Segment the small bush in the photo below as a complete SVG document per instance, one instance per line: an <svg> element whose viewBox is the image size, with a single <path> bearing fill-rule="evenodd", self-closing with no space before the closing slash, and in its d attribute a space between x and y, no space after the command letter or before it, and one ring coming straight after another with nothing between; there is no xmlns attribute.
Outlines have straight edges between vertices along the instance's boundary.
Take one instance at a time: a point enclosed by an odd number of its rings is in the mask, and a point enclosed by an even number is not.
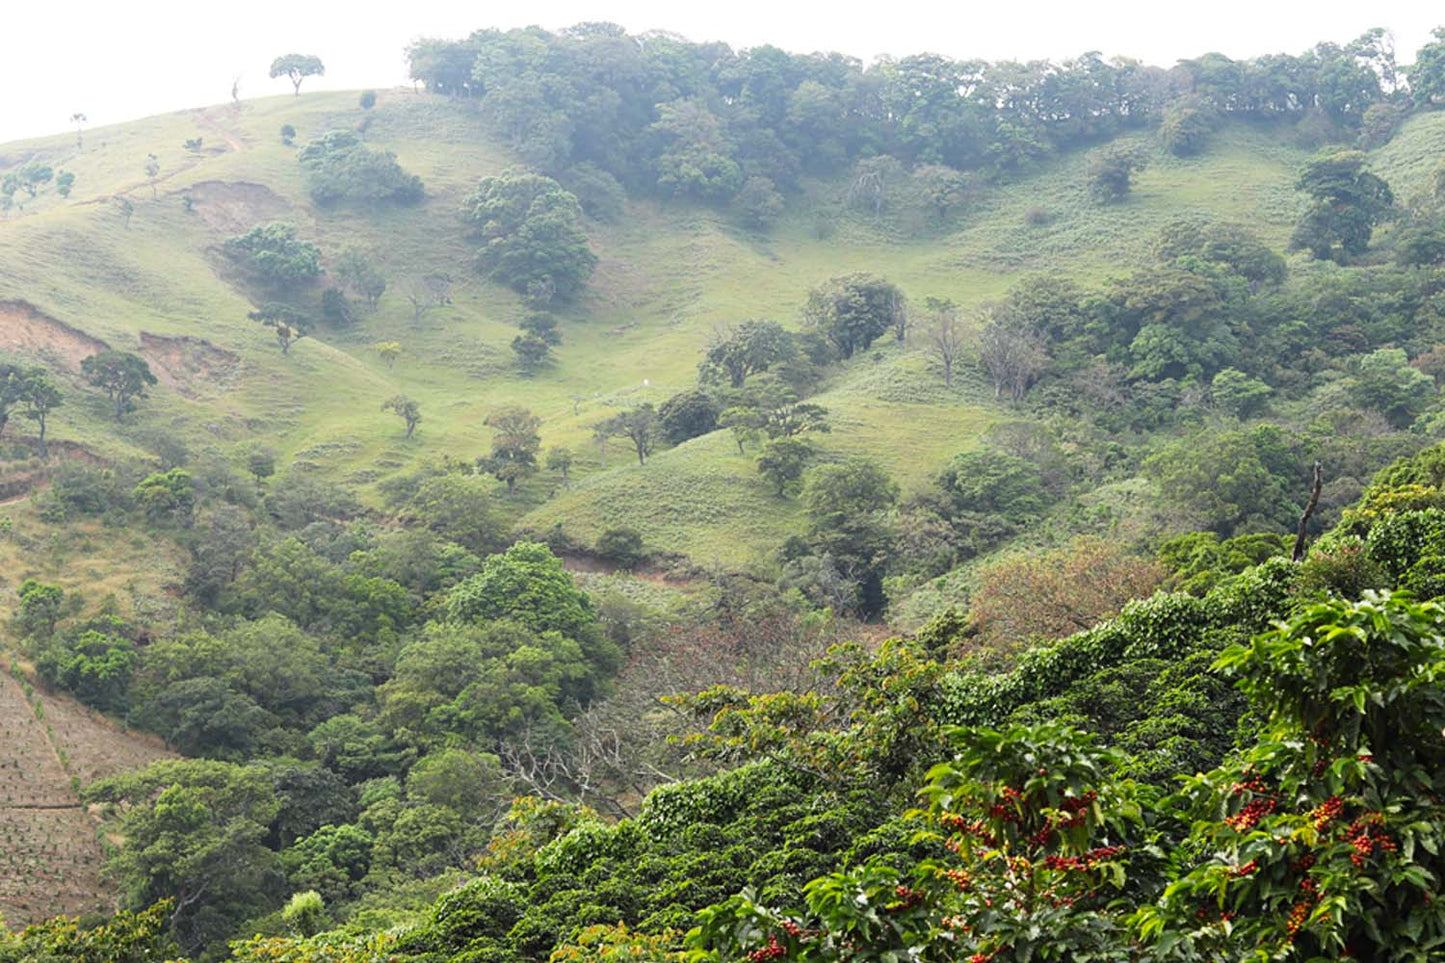
<svg viewBox="0 0 1445 963"><path fill-rule="evenodd" d="M632 570L646 558L646 552L641 534L629 528L615 528L604 531L598 539L595 550L599 557L613 561L626 570Z"/></svg>
<svg viewBox="0 0 1445 963"><path fill-rule="evenodd" d="M1041 206L1028 207L1024 214L1024 220L1027 225L1035 227L1049 226L1055 219L1053 212Z"/></svg>

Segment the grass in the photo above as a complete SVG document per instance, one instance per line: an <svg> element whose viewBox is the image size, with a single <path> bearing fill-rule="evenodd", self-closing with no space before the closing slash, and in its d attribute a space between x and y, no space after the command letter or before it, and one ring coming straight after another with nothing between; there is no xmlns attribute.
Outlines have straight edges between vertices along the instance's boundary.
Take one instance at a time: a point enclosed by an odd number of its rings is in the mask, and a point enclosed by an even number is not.
<svg viewBox="0 0 1445 963"><path fill-rule="evenodd" d="M1043 270L1094 286L1147 261L1152 238L1168 220L1193 213L1244 222L1281 248L1300 207L1290 182L1305 154L1268 126L1228 125L1197 158L1172 158L1141 137L1130 138L1150 157L1131 199L1103 208L1086 197L1086 152L1062 156L1028 179L982 192L944 231L909 238L893 223L845 217L831 239L816 237L814 207L802 200L767 238L741 231L711 211L634 201L619 225L588 225L601 265L585 296L561 313L564 338L555 367L526 379L511 368L509 344L522 309L514 294L475 275L455 211L474 181L513 162L481 139L472 106L400 90L385 92L369 116L344 92L278 97L178 113L87 132L83 154L69 135L0 147L0 166L39 156L78 175L70 201L44 196L0 225L0 298L20 298L118 348L136 351L140 332L201 337L243 358L237 385L158 389L127 426L107 420L103 401L73 382L51 431L109 456L144 455L150 430L171 432L196 452L213 449L226 457L255 442L271 446L287 462L357 486L371 499L375 483L426 458L472 459L489 448L488 411L522 403L542 416L544 445L570 445L579 456L573 488L552 494L553 479L534 480L514 506L523 523L540 529L558 525L584 540L615 524L641 529L649 545L724 565L745 565L802 525L794 503L775 498L722 432L664 452L640 467L615 442L604 470L590 426L627 403L661 400L694 382L699 354L714 328L747 317L773 317L795 327L808 288L827 277L861 269L888 276L914 297L949 296L968 309L1000 296L1021 276ZM821 440L826 457L874 456L912 491L1005 412L976 384L945 393L916 348L889 343L864 354L826 385L819 400L831 409L836 430ZM345 332L322 330L282 357L265 329L245 318L257 295L229 282L220 244L247 224L247 214L292 221L330 257L351 243L373 251L394 286L376 312ZM299 145L325 130L370 121L366 136L424 179L429 197L414 208L318 211L308 200L294 149L279 142L281 124L295 125ZM1422 184L1445 137L1442 114L1417 117L1376 157L1386 176ZM414 323L399 290L408 278L436 271L454 275L453 303ZM396 392L419 400L425 420L411 442L379 403ZM369 346L380 340L402 341L405 355L389 370ZM162 170L154 195L142 170L147 153L156 153ZM244 202L217 201L235 183L258 185ZM1048 210L1052 222L1031 228L1024 216L1034 206ZM115 196L127 196L136 208L128 228L118 213ZM183 140L203 137L202 154L185 151ZM212 198L188 214L182 197ZM809 196L825 197L837 187L815 183Z"/></svg>

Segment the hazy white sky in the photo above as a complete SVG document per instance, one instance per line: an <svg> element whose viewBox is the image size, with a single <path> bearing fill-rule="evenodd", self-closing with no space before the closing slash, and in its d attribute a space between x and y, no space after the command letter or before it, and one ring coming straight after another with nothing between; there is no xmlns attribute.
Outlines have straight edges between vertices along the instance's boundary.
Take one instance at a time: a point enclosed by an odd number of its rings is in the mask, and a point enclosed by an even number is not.
<svg viewBox="0 0 1445 963"><path fill-rule="evenodd" d="M1344 42L1377 25L1395 32L1399 61L1408 64L1433 27L1445 23L1445 6L1424 0L1345 4L1339 0L1217 0L1205 3L1169 3L1144 0L1027 0L1023 2L923 0L811 3L753 0L679 3L660 0L539 0L501 5L432 0L414 5L394 0L259 0L123 3L118 0L73 0L62 7L9 21L0 64L0 142L66 130L71 113L86 112L92 127L228 99L233 78L240 76L242 98L289 92L287 82L266 77L270 59L283 52L317 53L325 62L328 75L308 81L307 89L381 87L407 82L402 48L419 36L462 36L480 27L563 26L582 21L610 20L633 30L668 29L698 40L723 40L740 47L769 43L794 51L837 50L863 58L931 51L959 57L1006 59L1063 58L1094 49L1165 65L1215 49L1237 58L1273 52L1300 52L1320 40Z"/></svg>

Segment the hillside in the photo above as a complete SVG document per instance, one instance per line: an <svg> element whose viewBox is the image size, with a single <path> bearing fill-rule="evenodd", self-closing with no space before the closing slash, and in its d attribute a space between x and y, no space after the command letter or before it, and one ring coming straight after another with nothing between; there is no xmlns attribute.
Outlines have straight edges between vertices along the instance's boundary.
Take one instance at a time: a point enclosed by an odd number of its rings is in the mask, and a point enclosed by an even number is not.
<svg viewBox="0 0 1445 963"><path fill-rule="evenodd" d="M306 198L301 171L275 131L289 122L305 137L358 122L354 94L331 93L207 108L89 132L81 154L67 136L0 147L6 161L39 158L77 173L77 188L68 202L45 196L9 218L0 232L0 300L7 304L0 347L50 356L73 378L79 358L101 344L141 352L163 380L143 417L118 430L95 397L60 410L51 433L105 456L143 453L143 427L162 430L196 450L264 443L290 463L363 489L425 458L469 459L487 450L486 414L499 405L521 402L542 415L544 444L568 444L579 454L578 482L549 502L540 480L525 495L527 525L561 526L583 541L626 519L654 546L706 563L735 565L753 561L797 525L793 508L770 497L749 460L732 457L725 431L690 442L639 468L616 449L603 471L589 426L619 404L661 400L694 382L701 350L716 327L751 317L773 317L795 327L807 289L827 277L861 269L885 275L914 297L949 297L966 307L1000 296L1016 279L1041 270L1091 286L1145 262L1156 230L1183 214L1247 222L1267 240L1281 246L1299 207L1289 182L1305 152L1286 146L1270 128L1235 123L1200 157L1180 160L1139 141L1151 158L1129 203L1101 209L1085 195L1083 152L1065 156L1020 182L986 189L944 230L913 238L857 215L826 241L815 237L809 198L798 198L770 236L748 235L708 210L634 200L620 224L587 223L602 265L584 297L562 312L565 339L554 367L526 379L514 371L507 346L522 310L513 294L476 276L452 213L474 181L514 163L503 150L487 148L468 105L433 95L391 90L369 116L368 142L391 150L428 185L424 204L372 213L317 209ZM233 281L218 246L227 237L276 218L295 222L331 256L348 244L376 250L392 282L435 271L455 277L451 304L412 325L409 306L394 294L349 330L321 330L283 358L263 327L245 319L253 305ZM818 401L833 410L838 429L822 443L832 453L870 453L914 489L1006 411L967 382L951 393L927 384L921 352L881 344L828 382ZM1418 117L1381 154L1407 178L1424 180L1424 165L1391 160L1425 156L1443 126L1437 114ZM399 391L420 401L426 420L414 442L406 443L379 402ZM402 340L403 358L389 370L368 346L379 340ZM148 152L161 161L154 195L140 167ZM1046 227L1027 226L1025 210L1042 205L1054 216ZM136 205L128 227L112 200L122 195ZM180 146L190 136L204 139L199 155ZM810 194L823 198L837 186L816 182Z"/></svg>
<svg viewBox="0 0 1445 963"><path fill-rule="evenodd" d="M0 681L0 912L9 925L89 912L0 936L0 963L53 957L527 963L633 958L661 961L1160 959L1422 959L1445 939L1438 837L1445 655L1445 232L1445 33L1403 69L1385 32L1245 61L1210 53L1167 69L1090 54L1057 63L804 55L586 24L419 40L406 48L414 89L313 93L300 82L326 69L310 54L278 58L299 94L224 104L0 147Z"/></svg>

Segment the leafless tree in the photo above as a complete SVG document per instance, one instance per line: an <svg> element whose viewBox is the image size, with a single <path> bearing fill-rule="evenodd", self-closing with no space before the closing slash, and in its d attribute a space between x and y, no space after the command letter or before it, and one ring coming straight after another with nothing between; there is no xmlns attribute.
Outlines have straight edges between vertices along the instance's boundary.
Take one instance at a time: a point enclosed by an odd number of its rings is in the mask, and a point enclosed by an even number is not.
<svg viewBox="0 0 1445 963"><path fill-rule="evenodd" d="M442 274L430 274L413 280L406 286L405 297L414 309L414 324L419 325L424 314L433 308L446 305L451 303L450 292L452 281L449 276Z"/></svg>
<svg viewBox="0 0 1445 963"><path fill-rule="evenodd" d="M1021 400L1032 385L1047 368L1049 359L1043 339L1026 329L1009 325L993 317L984 326L978 338L978 350L980 363L993 381L997 397L1002 397L1006 391L1013 402Z"/></svg>
<svg viewBox="0 0 1445 963"><path fill-rule="evenodd" d="M928 298L925 302L925 315L924 333L926 340L925 350L927 354L941 369L946 387L952 388L956 363L963 349L965 340L954 302L944 299Z"/></svg>

